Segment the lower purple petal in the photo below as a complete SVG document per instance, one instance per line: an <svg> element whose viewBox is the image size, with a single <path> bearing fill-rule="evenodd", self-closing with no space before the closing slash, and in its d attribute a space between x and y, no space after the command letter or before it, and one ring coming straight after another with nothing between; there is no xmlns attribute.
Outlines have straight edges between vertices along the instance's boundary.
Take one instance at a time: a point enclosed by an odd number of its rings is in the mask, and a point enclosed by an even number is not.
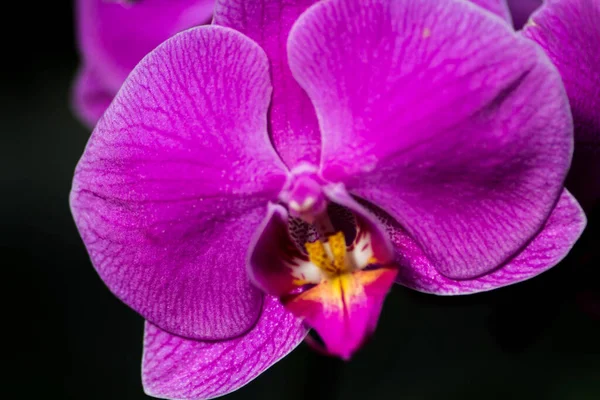
<svg viewBox="0 0 600 400"><path fill-rule="evenodd" d="M196 400L214 398L234 391L247 384L294 349L303 339L307 332L300 321L284 309L276 298L267 297L262 315L254 328L243 336L232 340L214 342L189 340L170 334L147 322L146 328L142 369L143 385L146 393L153 397L187 400Z"/></svg>
<svg viewBox="0 0 600 400"><path fill-rule="evenodd" d="M398 254L399 272L397 278L397 283L422 292L444 295L456 295L473 293L490 290L520 282L531 278L551 268L563 259L580 236L586 224L586 218L581 208L571 194L565 190L543 229L527 246L523 251L499 269L475 279L461 280L450 279L440 274L418 246L403 229L392 222L388 227L391 239Z"/></svg>

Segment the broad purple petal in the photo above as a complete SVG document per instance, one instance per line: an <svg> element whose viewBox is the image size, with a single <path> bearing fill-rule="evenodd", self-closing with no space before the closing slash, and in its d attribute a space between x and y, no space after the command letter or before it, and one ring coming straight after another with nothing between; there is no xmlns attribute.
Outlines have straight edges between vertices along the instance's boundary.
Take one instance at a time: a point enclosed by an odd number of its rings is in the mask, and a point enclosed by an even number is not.
<svg viewBox="0 0 600 400"><path fill-rule="evenodd" d="M488 274L472 280L453 280L443 276L437 271L419 247L400 226L389 220L388 231L398 255L399 272L397 278L398 283L419 291L443 295L467 294L490 290L520 282L531 278L551 268L563 259L580 236L585 227L586 221L585 215L575 199L565 189L560 200L547 221L543 229L520 253L496 270Z"/></svg>
<svg viewBox="0 0 600 400"><path fill-rule="evenodd" d="M497 15L509 23L512 23L511 14L506 0L467 0Z"/></svg>
<svg viewBox="0 0 600 400"><path fill-rule="evenodd" d="M112 100L114 93L106 88L97 73L91 68L83 66L78 73L73 89L73 107L75 112L84 123L90 126L94 126L98 120L102 115Z"/></svg>
<svg viewBox="0 0 600 400"><path fill-rule="evenodd" d="M452 279L474 278L489 272L515 255L541 228L558 200L570 161L572 149L572 121L564 89L557 71L536 47L516 35L506 23L463 2L412 0L393 2L378 0L334 0L317 4L303 14L290 33L288 48L291 71L314 103L323 133L322 166L325 180L345 182L349 191L382 208L405 227L424 250L439 272Z"/></svg>
<svg viewBox="0 0 600 400"><path fill-rule="evenodd" d="M251 237L263 218L268 200L276 198L285 180L284 167L268 140L266 117L271 92L266 55L255 43L235 31L219 27L198 27L177 35L148 55L134 70L98 124L76 169L71 196L72 212L93 263L101 277L113 292L150 322L171 333L197 339L221 339L240 335L256 323L264 295L250 283L245 271L245 262Z"/></svg>
<svg viewBox="0 0 600 400"><path fill-rule="evenodd" d="M558 69L563 79L571 106L575 129L575 151L566 186L587 210L599 202L600 196L600 0L548 0L532 17L532 22L523 29L523 35L539 43Z"/></svg>
<svg viewBox="0 0 600 400"><path fill-rule="evenodd" d="M142 369L143 383L147 395L163 398L193 400L208 399L224 395L238 389L251 381L294 349L303 339L307 332L300 321L283 308L277 299L267 296L265 300L265 308L257 324L246 335L228 341L212 342L195 341L175 336L161 330L150 323L146 323L146 328Z"/></svg>
<svg viewBox="0 0 600 400"><path fill-rule="evenodd" d="M513 26L517 29L521 29L525 24L533 12L543 4L543 0L507 0L508 5L512 16L513 22Z"/></svg>
<svg viewBox="0 0 600 400"><path fill-rule="evenodd" d="M273 87L273 96L269 116L269 126L271 138L274 146L287 166L291 168L301 161L307 161L317 165L320 152L320 133L313 105L291 74L286 55L286 42L290 28L300 14L317 0L283 1L279 0L218 0L215 6L214 24L230 27L243 33L258 43L266 52L269 57Z"/></svg>

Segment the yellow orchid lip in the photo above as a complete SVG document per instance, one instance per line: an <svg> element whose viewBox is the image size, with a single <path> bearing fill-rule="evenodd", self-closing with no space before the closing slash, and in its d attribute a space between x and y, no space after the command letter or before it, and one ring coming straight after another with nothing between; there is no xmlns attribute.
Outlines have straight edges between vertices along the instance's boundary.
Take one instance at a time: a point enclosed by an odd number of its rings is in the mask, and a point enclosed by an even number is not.
<svg viewBox="0 0 600 400"><path fill-rule="evenodd" d="M319 284L299 294L283 297L282 301L285 307L295 315L303 319L308 325L314 329L321 338L325 346L324 350L328 353L348 360L374 330L380 313L383 301L394 282L398 271L395 267L381 267L373 270L359 270L348 273L344 273L326 278Z"/></svg>
<svg viewBox="0 0 600 400"><path fill-rule="evenodd" d="M309 259L303 263L297 260L296 267L304 266L296 271L302 271L302 279L297 279L293 282L298 285L305 285L311 283L315 285L303 291L282 298L284 305L296 315L303 319L316 330L326 344L326 351L347 360L362 343L374 327L374 323L381 309L381 303L395 279L397 270L388 266L380 266L372 270L364 270L369 266L378 263L373 254L370 234L357 227L356 236L353 242L347 245L344 232L340 231L333 234L323 235L317 240L303 243ZM311 281L306 279L311 267L313 272Z"/></svg>

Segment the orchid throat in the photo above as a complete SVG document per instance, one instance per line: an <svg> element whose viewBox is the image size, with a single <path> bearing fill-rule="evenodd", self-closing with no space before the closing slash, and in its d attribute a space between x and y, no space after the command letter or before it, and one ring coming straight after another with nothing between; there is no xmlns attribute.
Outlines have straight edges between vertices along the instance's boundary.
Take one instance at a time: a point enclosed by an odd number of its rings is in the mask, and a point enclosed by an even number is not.
<svg viewBox="0 0 600 400"><path fill-rule="evenodd" d="M385 297L394 281L397 271L392 265L393 254L387 235L373 216L347 193L342 185L325 182L313 169L294 170L280 195L281 204L270 206L269 214L250 257L250 273L257 285L267 293L278 296L286 308L315 330L322 340L325 352L348 359L374 329Z"/></svg>

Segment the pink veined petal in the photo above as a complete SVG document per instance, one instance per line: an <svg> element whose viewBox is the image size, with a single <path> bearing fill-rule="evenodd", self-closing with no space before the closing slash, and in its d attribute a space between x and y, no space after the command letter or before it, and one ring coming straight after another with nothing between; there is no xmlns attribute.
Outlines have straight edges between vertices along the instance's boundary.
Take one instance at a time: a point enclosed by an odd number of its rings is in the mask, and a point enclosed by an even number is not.
<svg viewBox="0 0 600 400"><path fill-rule="evenodd" d="M512 16L513 22L515 29L521 29L525 24L532 13L543 4L543 0L507 0L508 5Z"/></svg>
<svg viewBox="0 0 600 400"><path fill-rule="evenodd" d="M112 100L114 93L107 91L97 73L90 67L85 66L80 69L77 75L73 89L73 107L75 112L84 123L90 126L94 126L98 120L102 115Z"/></svg>
<svg viewBox="0 0 600 400"><path fill-rule="evenodd" d="M286 42L290 28L300 14L317 0L306 0L284 1L278 0L216 0L214 24L230 27L238 30L258 43L265 51L269 57L273 87L273 94L269 117L269 127L272 143L286 165L291 168L301 161L307 161L313 164L318 164L321 145L320 133L313 105L305 93L291 75L286 55Z"/></svg>
<svg viewBox="0 0 600 400"><path fill-rule="evenodd" d="M147 394L154 397L173 399L197 400L214 398L234 391L247 384L294 349L303 340L307 331L299 320L284 309L277 299L267 295L265 299L265 308L255 327L243 336L230 340L214 342L196 341L174 336L147 322L146 327L142 373L143 386Z"/></svg>
<svg viewBox="0 0 600 400"><path fill-rule="evenodd" d="M512 22L511 14L506 0L467 0L497 15L503 19L511 25Z"/></svg>
<svg viewBox="0 0 600 400"><path fill-rule="evenodd" d="M345 182L349 191L380 207L402 224L417 241L440 273L452 279L469 279L488 273L515 255L542 227L558 199L570 161L573 143L571 115L560 76L545 56L534 46L516 35L508 25L466 2L413 0L394 2L379 0L331 0L317 4L302 15L293 27L288 40L288 53L293 74L315 104L323 136L321 159L323 178L335 182Z"/></svg>
<svg viewBox="0 0 600 400"><path fill-rule="evenodd" d="M165 40L179 32L194 26L209 23L213 12L214 0L147 0L131 3L101 0L76 0L77 34L80 49L85 63L95 69L102 78L106 87L115 94L129 73L144 56Z"/></svg>
<svg viewBox="0 0 600 400"><path fill-rule="evenodd" d="M569 98L575 126L575 151L573 157L573 162L566 185L585 208L590 209L599 203L600 197L600 19L600 0L548 0L532 17L531 22L523 29L523 35L540 44L560 72Z"/></svg>
<svg viewBox="0 0 600 400"><path fill-rule="evenodd" d="M387 227L392 241L398 254L399 273L396 281L405 286L419 291L441 295L456 295L473 293L490 290L520 282L531 278L551 268L563 259L580 236L586 225L585 215L577 202L570 193L565 190L542 230L522 251L504 265L486 275L470 280L453 280L443 276L437 271L418 246L403 229L392 221Z"/></svg>
<svg viewBox="0 0 600 400"><path fill-rule="evenodd" d="M100 277L117 296L152 323L171 333L195 339L223 339L243 334L257 321L264 295L246 278L245 264L249 243L264 214L267 202L276 197L285 180L285 169L268 140L266 117L271 90L268 74L268 61L263 51L252 41L235 31L219 27L198 27L175 36L150 53L134 70L98 124L76 169L71 196L71 207L78 228Z"/></svg>

